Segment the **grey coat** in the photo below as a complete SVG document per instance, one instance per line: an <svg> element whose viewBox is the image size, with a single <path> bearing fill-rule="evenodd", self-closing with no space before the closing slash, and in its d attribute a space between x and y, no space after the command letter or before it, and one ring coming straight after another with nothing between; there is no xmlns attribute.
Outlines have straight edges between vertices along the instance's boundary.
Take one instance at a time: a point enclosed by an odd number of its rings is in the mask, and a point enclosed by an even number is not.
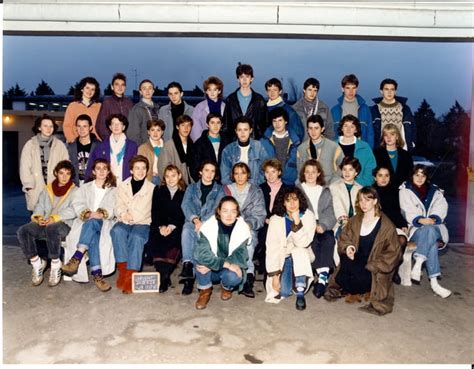
<svg viewBox="0 0 474 369"><path fill-rule="evenodd" d="M324 136L330 139L333 140L337 137L337 132L334 132L334 125L330 109L327 104L320 100L319 99L318 108L316 114L321 116L323 120L325 128ZM308 139L306 122L308 117L306 115L303 105L303 101L304 97L300 98L292 107L297 112L301 119L303 123L305 129L305 133L304 140Z"/></svg>
<svg viewBox="0 0 474 369"><path fill-rule="evenodd" d="M172 164L178 167L183 175L183 179L187 185L194 182L191 176L189 168L186 163L182 163L175 145L174 140L170 140L165 142L163 147L160 153L160 159L158 162L158 173L160 178L164 178L164 170L168 164Z"/></svg>
<svg viewBox="0 0 474 369"><path fill-rule="evenodd" d="M76 215L72 205L73 199L73 195L77 188L73 183L68 191L61 198L57 204L53 207L54 194L52 188L52 184L48 184L41 193L38 201L34 209L32 218L39 214L45 218L52 217L55 222L61 221L70 226L71 226Z"/></svg>
<svg viewBox="0 0 474 369"><path fill-rule="evenodd" d="M320 225L324 231L328 231L332 230L336 223L336 219L333 206L332 195L328 186L324 186L318 202L318 216L317 225ZM310 201L301 184L298 183L296 186L304 193L307 199L308 207L314 214L314 210Z"/></svg>
<svg viewBox="0 0 474 369"><path fill-rule="evenodd" d="M147 141L148 139L147 126L147 122L152 119L152 117L146 105L142 100L134 105L130 111L128 115L129 126L126 132L127 137L139 145ZM154 104L154 108L150 108L155 111L155 112L158 117L158 104Z"/></svg>
<svg viewBox="0 0 474 369"><path fill-rule="evenodd" d="M169 104L162 106L159 111L159 119L163 120L166 126L162 139L165 141L171 140L173 132L175 128L174 127L172 115L171 110L171 102ZM184 115L187 115L191 117L193 112L194 108L185 102L183 100L184 104Z"/></svg>

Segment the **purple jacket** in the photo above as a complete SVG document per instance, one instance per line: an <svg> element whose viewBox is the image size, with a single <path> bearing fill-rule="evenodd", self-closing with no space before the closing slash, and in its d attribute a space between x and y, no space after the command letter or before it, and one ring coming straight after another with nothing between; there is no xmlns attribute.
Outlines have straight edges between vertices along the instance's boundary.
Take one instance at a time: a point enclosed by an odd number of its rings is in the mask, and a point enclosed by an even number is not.
<svg viewBox="0 0 474 369"><path fill-rule="evenodd" d="M89 158L85 175L86 178L90 178L92 174L92 168L93 164L96 159L104 159L110 162L110 140L106 138L106 140L97 145L92 153ZM128 165L129 162L137 153L138 146L135 142L127 138L125 144L125 154L123 159L122 174L122 181L126 179L131 176L131 174Z"/></svg>
<svg viewBox="0 0 474 369"><path fill-rule="evenodd" d="M190 135L191 139L195 142L200 138L203 131L208 129L206 121L207 116L209 113L209 107L206 98L205 100L196 105L193 112L192 116L193 122L193 126ZM223 116L226 103L222 102L221 107L221 115Z"/></svg>
<svg viewBox="0 0 474 369"><path fill-rule="evenodd" d="M126 97L120 98L113 94L111 96L105 97L98 115L96 123L96 130L103 142L110 135L110 131L106 125L106 121L108 117L112 114L121 114L127 117L129 112L133 106L133 103L131 99Z"/></svg>

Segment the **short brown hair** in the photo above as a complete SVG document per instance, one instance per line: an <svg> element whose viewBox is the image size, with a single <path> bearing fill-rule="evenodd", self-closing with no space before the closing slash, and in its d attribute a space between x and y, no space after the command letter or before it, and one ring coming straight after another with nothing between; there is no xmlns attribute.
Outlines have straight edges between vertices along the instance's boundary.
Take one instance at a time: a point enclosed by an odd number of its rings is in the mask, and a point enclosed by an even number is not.
<svg viewBox="0 0 474 369"><path fill-rule="evenodd" d="M165 131L166 125L163 120L159 119L152 119L147 122L147 130L149 130L153 127L159 126L160 127L162 131Z"/></svg>
<svg viewBox="0 0 474 369"><path fill-rule="evenodd" d="M192 118L188 115L185 115L187 114L179 116L176 120L176 127L177 127L182 124L187 122L191 123L191 126L193 126L193 122Z"/></svg>
<svg viewBox="0 0 474 369"><path fill-rule="evenodd" d="M360 174L361 169L361 165L358 159L353 157L344 157L339 167L342 170L344 166L349 165L350 165L355 169L358 174Z"/></svg>
<svg viewBox="0 0 474 369"><path fill-rule="evenodd" d="M230 178L232 182L235 182L235 179L234 174L235 170L240 168L241 169L245 170L248 175L248 179L250 179L251 175L251 172L249 167L246 163L242 162L235 163L230 174Z"/></svg>
<svg viewBox="0 0 474 369"><path fill-rule="evenodd" d="M362 214L363 212L361 208L359 203L360 199L361 196L365 196L367 198L371 199L375 199L378 201L375 205L375 216L380 217L381 215L381 206L379 197L377 192L374 187L368 186L364 186L366 187L361 188L358 193L356 199L355 205L355 209L357 214Z"/></svg>
<svg viewBox="0 0 474 369"><path fill-rule="evenodd" d="M214 84L220 91L218 97L222 99L223 97L223 89L224 85L221 79L215 76L209 76L203 83L203 89L205 93L208 88L209 88L209 85Z"/></svg>
<svg viewBox="0 0 474 369"><path fill-rule="evenodd" d="M324 177L325 176L324 171L320 163L320 162L315 159L308 159L303 165L300 171L299 176L300 183L302 183L306 182L304 174L305 170L307 166L313 166L317 168L318 173L320 173L320 174L317 178L316 184L323 186L325 186L326 183Z"/></svg>
<svg viewBox="0 0 474 369"><path fill-rule="evenodd" d="M180 173L181 177L179 180L177 185L179 190L185 191L186 189L186 184L183 178L183 176L181 170L176 166L172 164L168 164L170 165L167 165L163 172L163 177L161 181L161 186L166 186L165 176L168 171L176 171L179 175Z"/></svg>
<svg viewBox="0 0 474 369"><path fill-rule="evenodd" d="M235 198L231 196L225 196L223 197L222 197L217 206L215 210L215 215L216 219L220 220L219 210L220 211L222 207L222 205L226 202L232 202L237 208L237 217L239 217L241 215L240 208L239 204Z"/></svg>
<svg viewBox="0 0 474 369"><path fill-rule="evenodd" d="M269 159L265 161L264 162L262 165L262 170L264 171L269 167L271 167L277 170L278 171L282 172L282 164L278 159L272 158L274 159ZM280 176L281 178L281 175Z"/></svg>
<svg viewBox="0 0 474 369"><path fill-rule="evenodd" d="M355 137L359 138L361 135L361 127L359 119L353 115L349 114L347 115L346 115L340 120L337 133L339 136L343 136L343 132L342 129L345 123L350 122L355 126L356 130L354 134Z"/></svg>
<svg viewBox="0 0 474 369"><path fill-rule="evenodd" d="M147 158L145 156L141 155L135 155L129 162L129 170L133 170L134 163L143 162L146 164L147 173L149 169L149 162Z"/></svg>

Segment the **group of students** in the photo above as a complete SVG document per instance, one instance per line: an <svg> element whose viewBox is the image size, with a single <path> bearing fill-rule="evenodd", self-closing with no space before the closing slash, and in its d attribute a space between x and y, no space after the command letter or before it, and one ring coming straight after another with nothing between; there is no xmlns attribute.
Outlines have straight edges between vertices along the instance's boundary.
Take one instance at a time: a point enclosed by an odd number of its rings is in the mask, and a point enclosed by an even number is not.
<svg viewBox="0 0 474 369"><path fill-rule="evenodd" d="M32 281L35 287L43 282L47 262L39 257L36 240L46 240L50 262L49 286L58 285L62 275L78 282L88 281L87 260L94 283L103 292L112 288L103 276L118 271L117 287L125 293L132 293L132 274L141 270L144 262L151 262L160 274L160 291L165 292L171 285L171 275L181 259L183 264L179 275L185 296L192 293L196 281L199 292L196 309L207 307L215 283L221 282L221 300L230 300L233 290L253 298L256 270L265 276L266 302L277 303L295 293L297 310L306 309L305 293L313 286L313 294L329 301L345 296L346 302L368 301L365 311L381 315L391 312L393 307L393 281L406 286L420 282L425 263L433 292L445 299L452 293L439 285L438 247L447 245L448 233L444 222L448 206L441 189L429 182L427 168L413 164L410 152L414 148L415 126L405 99L396 97L397 83L390 79L383 80L380 87L382 96L370 110L357 93L358 79L352 74L342 79L343 95L331 110L318 98L319 82L311 77L304 83L304 96L292 108L282 100L282 83L273 77L265 85L269 101L251 89L253 71L250 65L241 64L235 71L240 87L223 101L223 83L216 77L210 77L203 83L207 98L194 108L184 102L181 85L174 81L167 86L170 103L160 108L153 101L154 85L149 79L140 82L141 101L134 106L125 96L126 77L121 74L115 74L111 83L113 95L98 103L99 85L93 77L84 78L79 85L75 100L67 107L63 125L66 145L54 136L58 126L48 114L38 118L33 129L35 136L26 143L21 154L20 175L29 210L33 212L31 222L17 229L18 239L33 268ZM61 241L65 239L64 265L60 259Z"/></svg>

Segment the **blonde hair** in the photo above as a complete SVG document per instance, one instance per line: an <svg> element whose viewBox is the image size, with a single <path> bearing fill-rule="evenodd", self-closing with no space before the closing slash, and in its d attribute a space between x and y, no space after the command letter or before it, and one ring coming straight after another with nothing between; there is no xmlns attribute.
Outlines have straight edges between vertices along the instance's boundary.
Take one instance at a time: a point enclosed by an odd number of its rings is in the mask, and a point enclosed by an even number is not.
<svg viewBox="0 0 474 369"><path fill-rule="evenodd" d="M359 214L363 214L363 212L361 208L359 203L360 201L360 197L363 196L370 199L375 199L378 201L376 202L374 210L375 216L380 217L381 215L381 206L379 197L377 192L373 187L367 186L359 190L358 194L357 195L355 205L356 213Z"/></svg>
<svg viewBox="0 0 474 369"><path fill-rule="evenodd" d="M396 142L396 146L402 148L405 146L405 142L402 137L399 129L395 124L391 123L387 124L387 126L386 124L382 130L381 141L381 146L386 147L386 144L384 139L384 135L387 131L389 133L396 134L397 138Z"/></svg>

